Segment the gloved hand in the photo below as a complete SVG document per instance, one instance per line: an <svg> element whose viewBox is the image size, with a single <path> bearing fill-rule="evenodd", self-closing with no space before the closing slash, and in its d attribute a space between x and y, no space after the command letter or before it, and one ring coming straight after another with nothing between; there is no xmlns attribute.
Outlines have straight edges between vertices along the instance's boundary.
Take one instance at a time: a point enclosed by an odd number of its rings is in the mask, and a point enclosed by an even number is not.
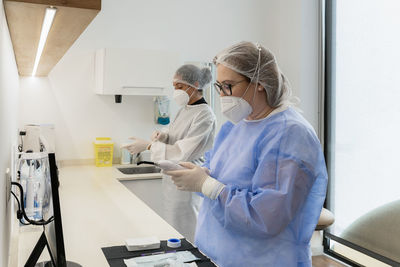
<svg viewBox="0 0 400 267"><path fill-rule="evenodd" d="M163 174L170 175L172 180L179 190L196 192L200 192L211 199L215 200L221 192L225 186L225 185L210 176L209 170L207 168L201 167L189 162L181 162L180 165L188 169L186 170L164 171L163 170Z"/></svg>
<svg viewBox="0 0 400 267"><path fill-rule="evenodd" d="M210 175L210 170L209 169L205 167L200 167L207 173L205 174Z"/></svg>
<svg viewBox="0 0 400 267"><path fill-rule="evenodd" d="M146 150L149 146L151 143L151 142L146 140L134 137L132 137L128 138L134 141L130 144L123 146L120 147L122 148L126 148L132 154L136 154Z"/></svg>
<svg viewBox="0 0 400 267"><path fill-rule="evenodd" d="M186 168L185 170L163 171L164 174L169 175L178 189L184 191L201 192L202 186L208 175L204 169L190 162L181 162L180 165Z"/></svg>
<svg viewBox="0 0 400 267"><path fill-rule="evenodd" d="M163 132L159 131L154 131L151 136L151 140L154 142L155 141L165 142L165 141L167 138L167 134Z"/></svg>

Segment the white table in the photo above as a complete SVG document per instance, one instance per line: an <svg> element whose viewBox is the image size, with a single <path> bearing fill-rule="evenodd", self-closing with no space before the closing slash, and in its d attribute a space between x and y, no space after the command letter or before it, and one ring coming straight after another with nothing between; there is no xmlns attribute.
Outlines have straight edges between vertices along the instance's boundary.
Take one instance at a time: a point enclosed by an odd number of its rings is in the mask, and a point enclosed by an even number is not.
<svg viewBox="0 0 400 267"><path fill-rule="evenodd" d="M182 238L182 236L151 209L119 182L115 175L115 169L111 167L79 166L60 168L60 195L64 240L67 260L76 262L85 267L104 267L109 266L101 249L103 247L123 245L125 238L155 236L162 240L173 237ZM30 231L31 228L21 230L18 236L18 266L23 266L30 254L41 233L41 229ZM48 260L48 256L46 252L41 256L40 261Z"/></svg>

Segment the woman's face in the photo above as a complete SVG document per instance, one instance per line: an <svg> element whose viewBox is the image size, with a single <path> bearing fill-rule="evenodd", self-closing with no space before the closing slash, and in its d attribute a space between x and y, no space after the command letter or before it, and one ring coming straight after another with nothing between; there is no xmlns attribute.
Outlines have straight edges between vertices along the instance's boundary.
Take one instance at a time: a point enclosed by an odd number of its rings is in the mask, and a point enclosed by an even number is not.
<svg viewBox="0 0 400 267"><path fill-rule="evenodd" d="M174 81L173 84L175 90L182 90L186 92L189 96L190 97L194 95L195 95L195 92L197 90L193 87L183 83L177 82ZM175 75L174 80L180 80L181 78L180 76L176 76ZM198 86L198 82L197 82L193 85Z"/></svg>
<svg viewBox="0 0 400 267"><path fill-rule="evenodd" d="M175 90L182 90L186 91L190 86L187 85L182 83L177 82L173 82L173 87L174 85Z"/></svg>
<svg viewBox="0 0 400 267"><path fill-rule="evenodd" d="M226 90L221 90L220 95L222 97L230 94L230 88L233 96L239 97L243 97L247 102L251 103L254 93L254 84L250 83L248 78L228 68L223 65L219 64L216 69L217 71L217 83ZM227 90L229 93L226 95ZM246 93L247 87L248 89Z"/></svg>

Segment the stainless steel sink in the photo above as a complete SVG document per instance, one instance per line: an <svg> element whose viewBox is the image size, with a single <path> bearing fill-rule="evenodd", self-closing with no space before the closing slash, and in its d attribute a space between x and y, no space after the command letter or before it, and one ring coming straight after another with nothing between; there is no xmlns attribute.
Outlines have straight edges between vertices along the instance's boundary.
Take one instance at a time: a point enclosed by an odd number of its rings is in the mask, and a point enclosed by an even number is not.
<svg viewBox="0 0 400 267"><path fill-rule="evenodd" d="M145 166L141 167L137 166L139 167L121 167L117 168L118 170L124 174L130 175L135 174L143 174L160 173L161 171L161 169L155 166Z"/></svg>

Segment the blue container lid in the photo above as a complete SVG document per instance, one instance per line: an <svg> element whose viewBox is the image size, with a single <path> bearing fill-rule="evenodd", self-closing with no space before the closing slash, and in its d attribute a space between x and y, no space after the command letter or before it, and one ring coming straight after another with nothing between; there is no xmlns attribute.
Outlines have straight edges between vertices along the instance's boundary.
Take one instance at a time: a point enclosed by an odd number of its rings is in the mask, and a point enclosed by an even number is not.
<svg viewBox="0 0 400 267"><path fill-rule="evenodd" d="M170 121L169 117L158 117L157 122L159 123L157 124L166 125L170 123Z"/></svg>

